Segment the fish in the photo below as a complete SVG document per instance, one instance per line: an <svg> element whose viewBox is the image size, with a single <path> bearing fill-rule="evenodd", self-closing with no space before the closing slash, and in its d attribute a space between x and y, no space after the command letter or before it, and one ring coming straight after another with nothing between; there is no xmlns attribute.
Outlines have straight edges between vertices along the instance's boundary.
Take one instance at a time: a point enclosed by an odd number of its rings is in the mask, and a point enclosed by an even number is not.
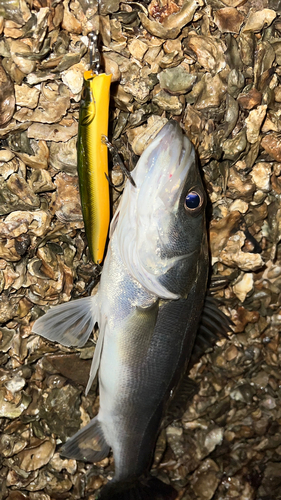
<svg viewBox="0 0 281 500"><path fill-rule="evenodd" d="M85 229L88 244L91 257L94 263L99 264L103 261L109 226L110 216L110 206L108 172L108 149L102 138L108 134L108 122L111 76L103 73L97 74L92 70L84 71L82 94L79 115L78 137L77 144L77 160L80 196Z"/></svg>
<svg viewBox="0 0 281 500"><path fill-rule="evenodd" d="M132 174L135 186L127 180L119 207L110 225L110 240L98 290L95 295L56 306L36 321L32 331L65 346L83 346L88 339L96 323L100 327L86 392L88 392L97 373L99 378L100 405L98 414L63 445L60 452L62 456L95 463L105 458L112 448L115 465L115 476L101 490L97 497L100 500L171 500L177 497L176 489L149 474L156 442L164 415L179 389L189 363L200 320L205 306L209 264L209 257L205 210L207 198L193 146L177 122L169 120L142 154ZM206 336L214 323L219 328L220 320L211 320L216 314L211 302L207 300L208 313L201 334Z"/></svg>

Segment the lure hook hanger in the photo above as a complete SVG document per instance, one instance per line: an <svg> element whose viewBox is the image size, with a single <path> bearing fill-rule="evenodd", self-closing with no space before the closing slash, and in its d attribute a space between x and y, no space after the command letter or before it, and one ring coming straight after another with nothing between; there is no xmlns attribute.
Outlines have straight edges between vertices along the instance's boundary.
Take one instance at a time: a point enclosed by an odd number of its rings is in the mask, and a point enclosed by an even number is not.
<svg viewBox="0 0 281 500"><path fill-rule="evenodd" d="M90 68L94 73L98 74L100 70L100 65L101 61L100 54L98 47L98 41L99 29L89 33L88 36L90 41L89 45L90 61ZM97 9L98 17L98 24L100 24L100 0L97 1L98 11Z"/></svg>
<svg viewBox="0 0 281 500"><path fill-rule="evenodd" d="M89 45L90 59L90 68L94 73L98 74L100 69L100 53L98 49L98 35L99 33L97 29L96 31L89 33L88 37L90 41Z"/></svg>

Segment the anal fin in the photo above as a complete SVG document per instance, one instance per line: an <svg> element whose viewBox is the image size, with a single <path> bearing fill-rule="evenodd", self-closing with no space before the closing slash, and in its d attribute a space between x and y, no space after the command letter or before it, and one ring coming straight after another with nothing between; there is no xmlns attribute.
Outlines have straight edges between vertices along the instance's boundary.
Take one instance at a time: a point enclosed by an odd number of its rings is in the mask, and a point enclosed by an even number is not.
<svg viewBox="0 0 281 500"><path fill-rule="evenodd" d="M97 298L91 296L58 305L48 310L47 313L35 321L33 328L33 332L49 340L57 342L65 346L74 346L81 347L86 343L94 327L95 323L99 321Z"/></svg>
<svg viewBox="0 0 281 500"><path fill-rule="evenodd" d="M94 417L85 427L80 430L64 444L60 451L60 454L65 457L88 462L98 462L107 456L110 448L106 442L98 417Z"/></svg>

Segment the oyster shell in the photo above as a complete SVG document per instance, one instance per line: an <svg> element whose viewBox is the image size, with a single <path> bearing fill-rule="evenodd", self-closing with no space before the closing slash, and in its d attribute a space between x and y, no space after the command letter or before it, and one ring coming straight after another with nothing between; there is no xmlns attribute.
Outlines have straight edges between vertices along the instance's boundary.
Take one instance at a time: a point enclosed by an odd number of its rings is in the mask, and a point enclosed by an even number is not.
<svg viewBox="0 0 281 500"><path fill-rule="evenodd" d="M218 28L222 33L239 33L241 26L243 22L244 18L243 14L233 7L227 7L217 10L214 14L214 21Z"/></svg>
<svg viewBox="0 0 281 500"><path fill-rule="evenodd" d="M45 341L32 333L33 321L49 307L85 293L93 275L96 280L100 272L89 261L79 201L76 146L79 110L84 71L89 69L89 32L98 29L101 70L112 74L109 138L113 140L129 169L133 169L138 156L168 119L180 120L197 151L210 201L210 242L212 262L210 293L219 299L222 309L234 321L233 332L199 357L190 372L193 397L174 422L163 428L157 444L153 474L174 485L180 498L187 500L280 498L280 360L281 212L280 205L281 183L281 85L280 0L224 0L154 0L147 2L132 2L85 0L0 0L0 115L0 365L0 405L2 409L0 448L4 460L0 473L1 497L10 500L93 499L103 484L112 476L113 460L111 455L86 474L88 466L59 458L55 446L88 422L97 411L96 387L86 398L83 391L94 347L92 342L76 352ZM121 193L112 192L113 214ZM113 170L112 180L120 182L120 171Z"/></svg>
<svg viewBox="0 0 281 500"><path fill-rule="evenodd" d="M242 31L245 33L250 32L257 32L261 31L264 26L269 26L273 21L276 17L276 13L274 10L270 9L263 9L255 12L254 11L250 12L248 19L247 19Z"/></svg>
<svg viewBox="0 0 281 500"><path fill-rule="evenodd" d="M210 72L215 75L221 71L225 68L226 64L224 53L225 48L223 44L220 40L216 40L210 37L202 35L191 34L187 40L186 45L196 56L198 63L208 72Z"/></svg>
<svg viewBox="0 0 281 500"><path fill-rule="evenodd" d="M5 71L1 64L0 67L0 122L0 126L5 125L13 116L14 111L15 107L15 100L14 87L12 82L10 78Z"/></svg>
<svg viewBox="0 0 281 500"><path fill-rule="evenodd" d="M179 34L181 29L192 20L195 13L199 6L201 7L204 5L202 0L185 0L182 5L181 9L177 12L167 16L161 23L154 21L150 20L147 15L141 12L138 14L143 26L148 32L157 37L165 39L172 39L176 38Z"/></svg>

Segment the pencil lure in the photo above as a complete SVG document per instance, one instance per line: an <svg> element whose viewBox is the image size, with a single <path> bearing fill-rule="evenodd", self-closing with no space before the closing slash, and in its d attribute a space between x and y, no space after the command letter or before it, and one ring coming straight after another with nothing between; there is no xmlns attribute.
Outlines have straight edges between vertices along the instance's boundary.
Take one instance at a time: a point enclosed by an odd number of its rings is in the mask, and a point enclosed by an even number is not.
<svg viewBox="0 0 281 500"><path fill-rule="evenodd" d="M92 70L84 72L84 80L80 107L77 148L78 158L78 172L81 203L86 235L92 260L97 264L101 263L103 259L109 224L110 216L110 211L108 173L108 150L106 145L102 141L102 136L108 136L108 122L111 75L101 74L97 74Z"/></svg>

